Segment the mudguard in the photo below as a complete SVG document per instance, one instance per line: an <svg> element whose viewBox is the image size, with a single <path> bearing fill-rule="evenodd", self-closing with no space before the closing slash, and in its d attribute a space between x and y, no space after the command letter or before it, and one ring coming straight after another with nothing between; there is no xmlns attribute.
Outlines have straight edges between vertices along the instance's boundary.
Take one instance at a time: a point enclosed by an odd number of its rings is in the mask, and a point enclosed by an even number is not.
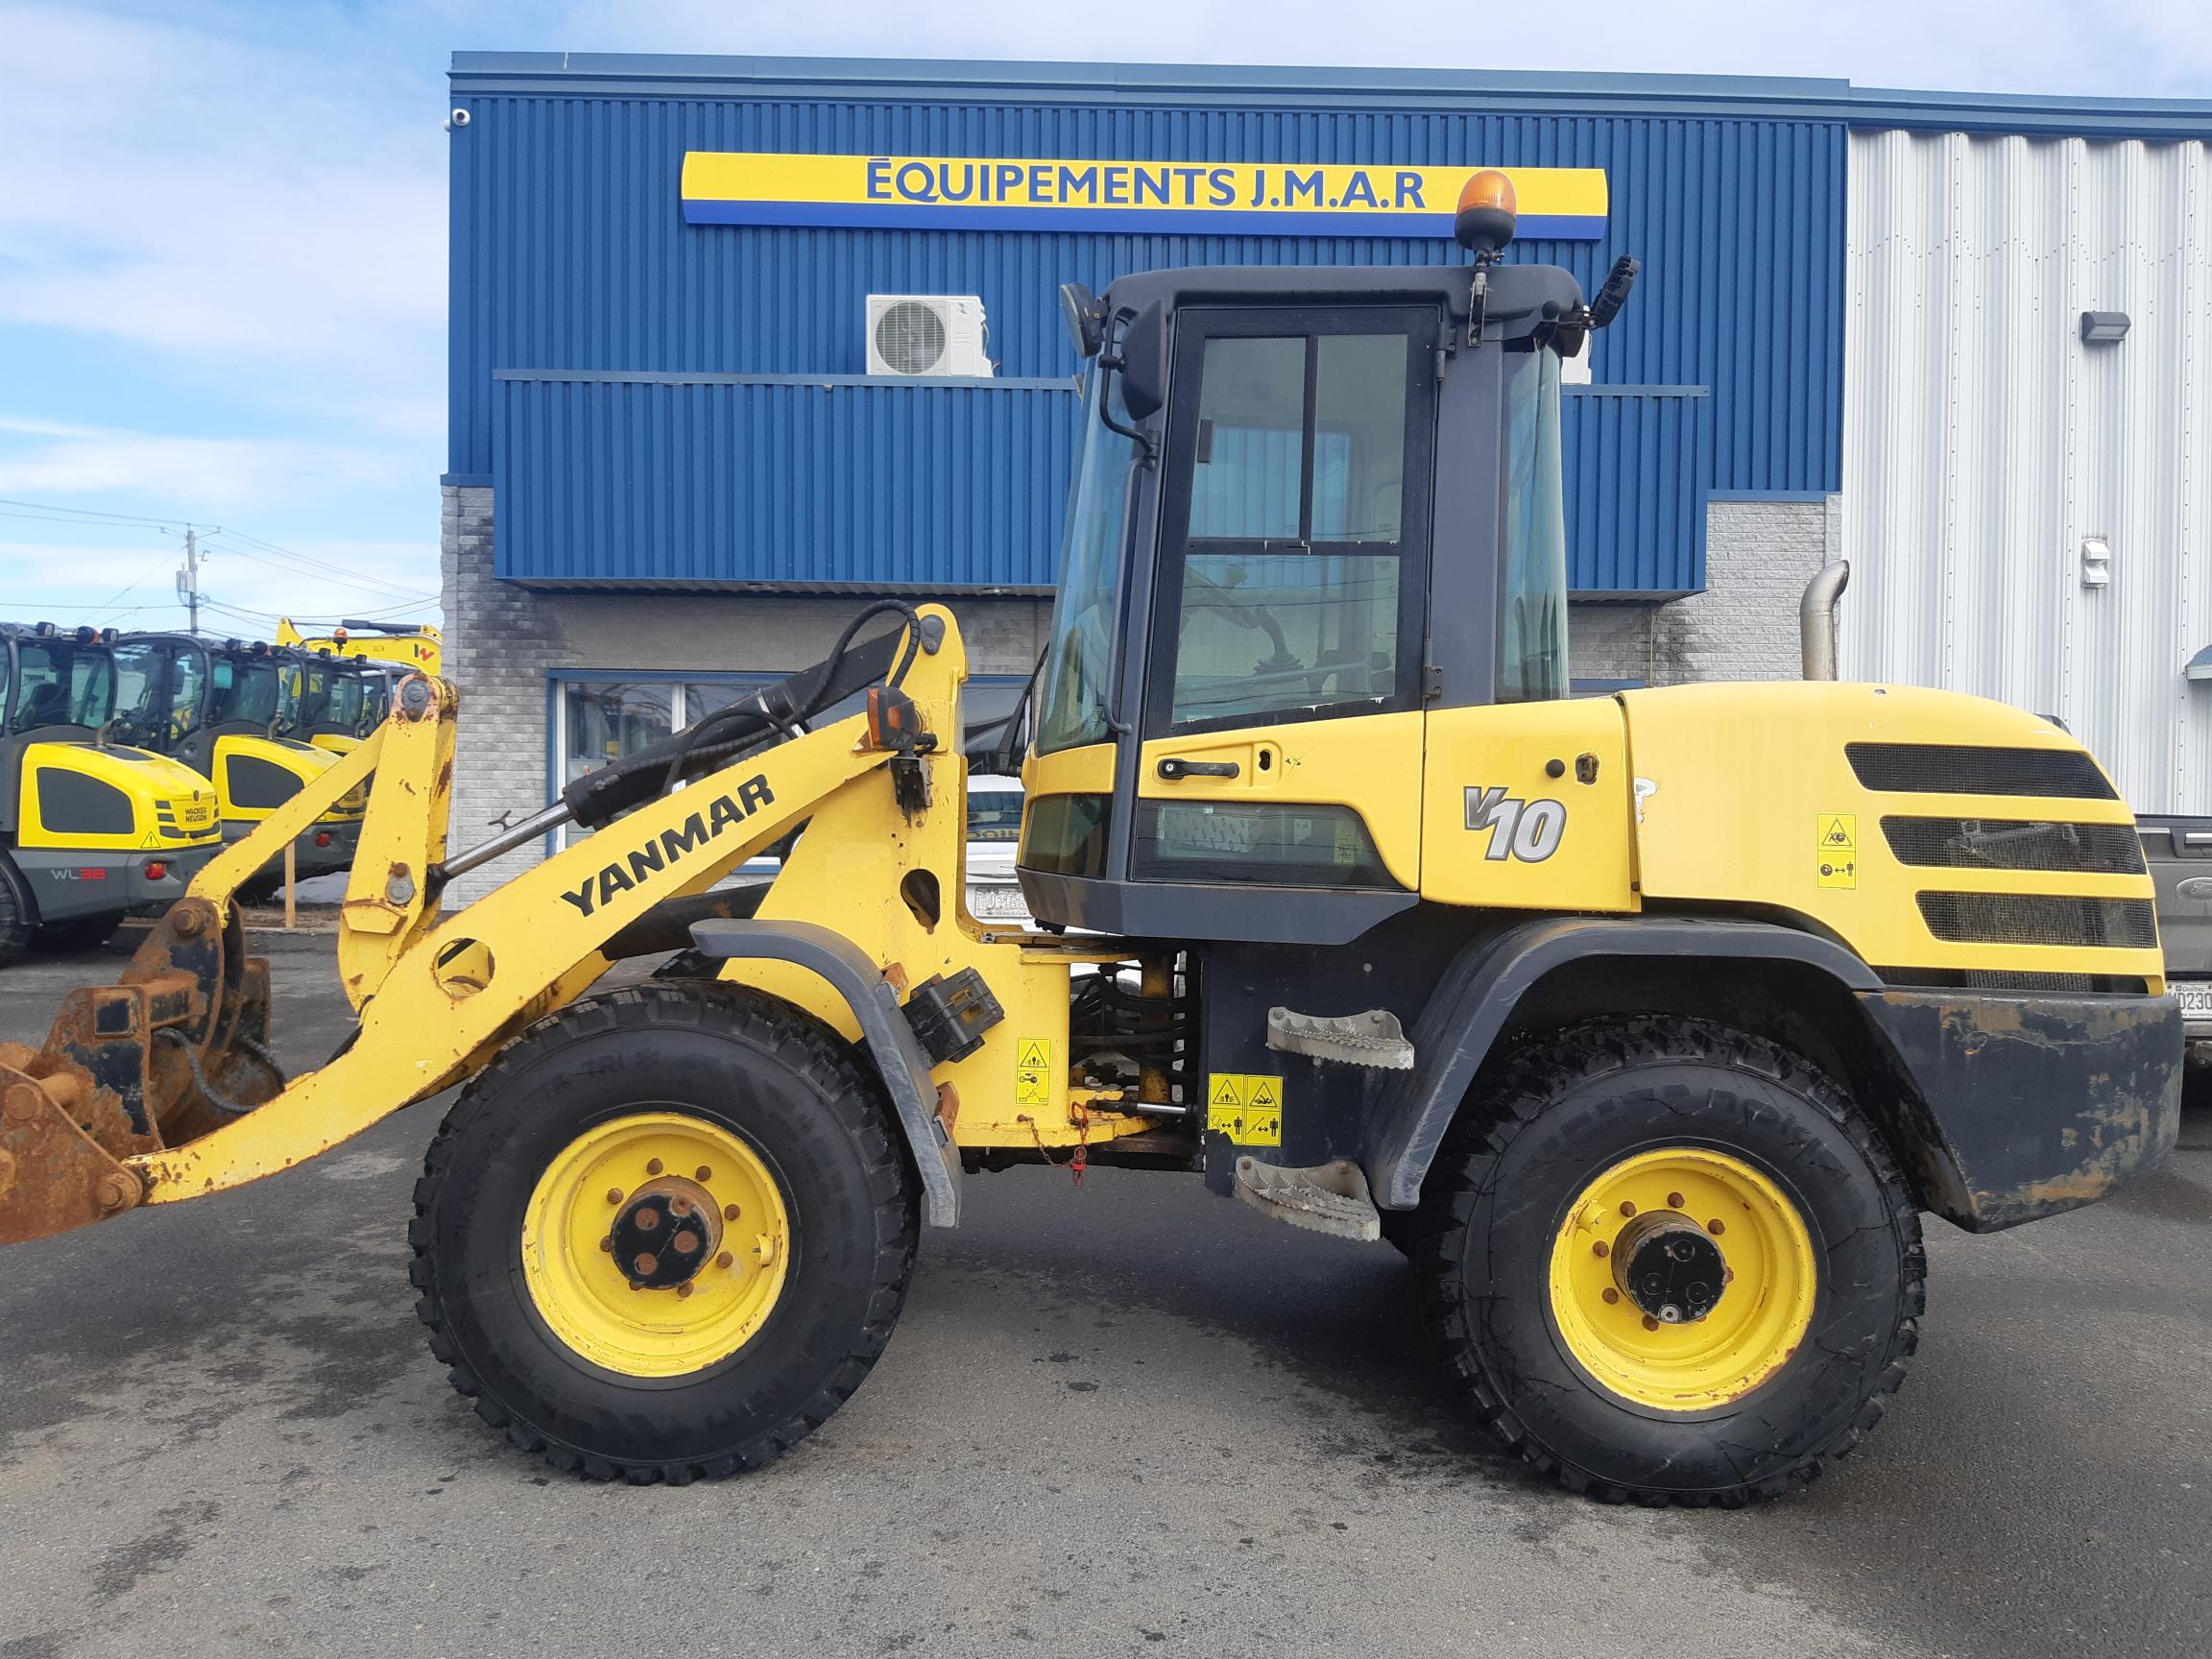
<svg viewBox="0 0 2212 1659"><path fill-rule="evenodd" d="M1597 917L1547 919L1523 925L1472 942L1454 958L1414 1024L1415 1068L1393 1075L1367 1127L1368 1179L1380 1208L1404 1211L1416 1206L1425 1175L1479 1069L1526 991L1569 961L1597 957L1796 962L1819 970L1855 994L1881 990L1881 981L1860 958L1828 939L1767 923L1697 918L1672 919L1647 916L1631 920Z"/></svg>
<svg viewBox="0 0 2212 1659"><path fill-rule="evenodd" d="M794 964L817 974L846 1000L887 1089L923 1183L927 1222L932 1226L954 1227L958 1217L958 1156L937 1114L937 1094L929 1061L880 968L846 937L822 925L794 921L715 920L697 922L690 930L695 949L706 957L767 959Z"/></svg>

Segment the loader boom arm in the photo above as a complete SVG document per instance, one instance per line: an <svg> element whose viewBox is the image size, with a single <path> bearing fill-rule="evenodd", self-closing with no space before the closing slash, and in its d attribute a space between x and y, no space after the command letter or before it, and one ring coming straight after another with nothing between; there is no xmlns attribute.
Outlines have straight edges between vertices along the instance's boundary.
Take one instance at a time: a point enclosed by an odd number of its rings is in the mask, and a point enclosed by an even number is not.
<svg viewBox="0 0 2212 1659"><path fill-rule="evenodd" d="M895 757L872 745L864 715L748 751L630 811L449 916L441 906L458 693L445 682L417 676L404 684L384 725L209 864L153 931L116 985L76 992L44 1049L0 1045L0 1243L62 1231L147 1203L169 1202L228 1188L296 1166L475 1072L516 1033L586 991L612 964L604 947L664 901L700 894ZM355 1036L327 1064L285 1082L259 1045L268 1021L266 966L248 959L231 895L343 795L373 776L373 783L338 930L341 979L360 1017ZM955 630L933 622L909 678L935 709L954 709L966 668Z"/></svg>

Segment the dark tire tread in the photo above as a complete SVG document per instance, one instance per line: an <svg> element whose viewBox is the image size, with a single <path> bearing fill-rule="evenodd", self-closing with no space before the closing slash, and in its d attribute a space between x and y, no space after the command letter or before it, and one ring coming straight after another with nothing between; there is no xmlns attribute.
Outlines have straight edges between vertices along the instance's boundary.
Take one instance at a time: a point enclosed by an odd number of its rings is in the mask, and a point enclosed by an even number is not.
<svg viewBox="0 0 2212 1659"><path fill-rule="evenodd" d="M415 1310L454 1390L471 1401L475 1414L517 1451L536 1455L555 1470L602 1482L689 1484L757 1469L776 1460L825 1422L852 1396L878 1358L899 1319L918 1243L917 1184L903 1144L893 1138L879 1082L864 1070L836 1033L792 1006L750 988L717 980L637 984L588 996L527 1028L469 1084L439 1128L415 1189L410 1283L420 1294ZM705 1460L618 1462L563 1444L487 1393L446 1332L432 1249L434 1213L461 1132L484 1096L545 1046L618 1029L696 1028L708 1019L783 1062L798 1077L817 1085L863 1151L877 1223L876 1292L867 1322L852 1351L812 1399L726 1455Z"/></svg>
<svg viewBox="0 0 2212 1659"><path fill-rule="evenodd" d="M1484 1428L1535 1470L1569 1490L1605 1503L1734 1507L1776 1498L1817 1479L1827 1465L1850 1453L1878 1423L1904 1381L1925 1309L1926 1256L1918 1214L1891 1149L1839 1086L1800 1055L1770 1041L1712 1021L1671 1016L1596 1019L1524 1046L1482 1081L1437 1153L1408 1241L1423 1325ZM1825 1443L1803 1452L1786 1470L1736 1488L1708 1491L1649 1490L1605 1480L1560 1458L1533 1440L1487 1376L1478 1357L1460 1239L1504 1149L1569 1087L1646 1066L1688 1060L1741 1070L1790 1089L1823 1112L1863 1156L1881 1186L1902 1254L1903 1312L1858 1415Z"/></svg>

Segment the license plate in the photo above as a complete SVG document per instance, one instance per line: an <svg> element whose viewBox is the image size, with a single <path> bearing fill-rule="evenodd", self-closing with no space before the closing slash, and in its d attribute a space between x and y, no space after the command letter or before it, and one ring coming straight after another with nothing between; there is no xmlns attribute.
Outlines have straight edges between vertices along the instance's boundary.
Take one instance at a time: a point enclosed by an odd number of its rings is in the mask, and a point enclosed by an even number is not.
<svg viewBox="0 0 2212 1659"><path fill-rule="evenodd" d="M2200 1017L2212 1016L2212 980L2171 982L2170 987L2176 995L2185 1014Z"/></svg>
<svg viewBox="0 0 2212 1659"><path fill-rule="evenodd" d="M1026 901L1019 887L972 887L969 893L969 908L971 913L979 918L1022 918L1027 914Z"/></svg>

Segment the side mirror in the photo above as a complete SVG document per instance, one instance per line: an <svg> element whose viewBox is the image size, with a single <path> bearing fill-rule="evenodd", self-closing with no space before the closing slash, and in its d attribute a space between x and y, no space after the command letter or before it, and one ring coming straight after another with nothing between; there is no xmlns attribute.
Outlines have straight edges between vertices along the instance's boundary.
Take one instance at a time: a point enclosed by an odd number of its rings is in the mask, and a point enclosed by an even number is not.
<svg viewBox="0 0 2212 1659"><path fill-rule="evenodd" d="M1123 404L1132 419L1141 422L1158 411L1165 403L1167 375L1167 338L1165 306L1156 301L1137 314L1123 329L1119 355Z"/></svg>
<svg viewBox="0 0 2212 1659"><path fill-rule="evenodd" d="M1105 320L1102 308L1091 290L1085 284L1071 282L1061 285L1059 295L1063 319L1071 343L1079 357L1087 360L1097 355L1104 343Z"/></svg>
<svg viewBox="0 0 2212 1659"><path fill-rule="evenodd" d="M1598 295L1588 305L1589 326L1602 329L1611 323L1625 303L1640 274L1641 262L1631 255L1623 254L1615 263Z"/></svg>

